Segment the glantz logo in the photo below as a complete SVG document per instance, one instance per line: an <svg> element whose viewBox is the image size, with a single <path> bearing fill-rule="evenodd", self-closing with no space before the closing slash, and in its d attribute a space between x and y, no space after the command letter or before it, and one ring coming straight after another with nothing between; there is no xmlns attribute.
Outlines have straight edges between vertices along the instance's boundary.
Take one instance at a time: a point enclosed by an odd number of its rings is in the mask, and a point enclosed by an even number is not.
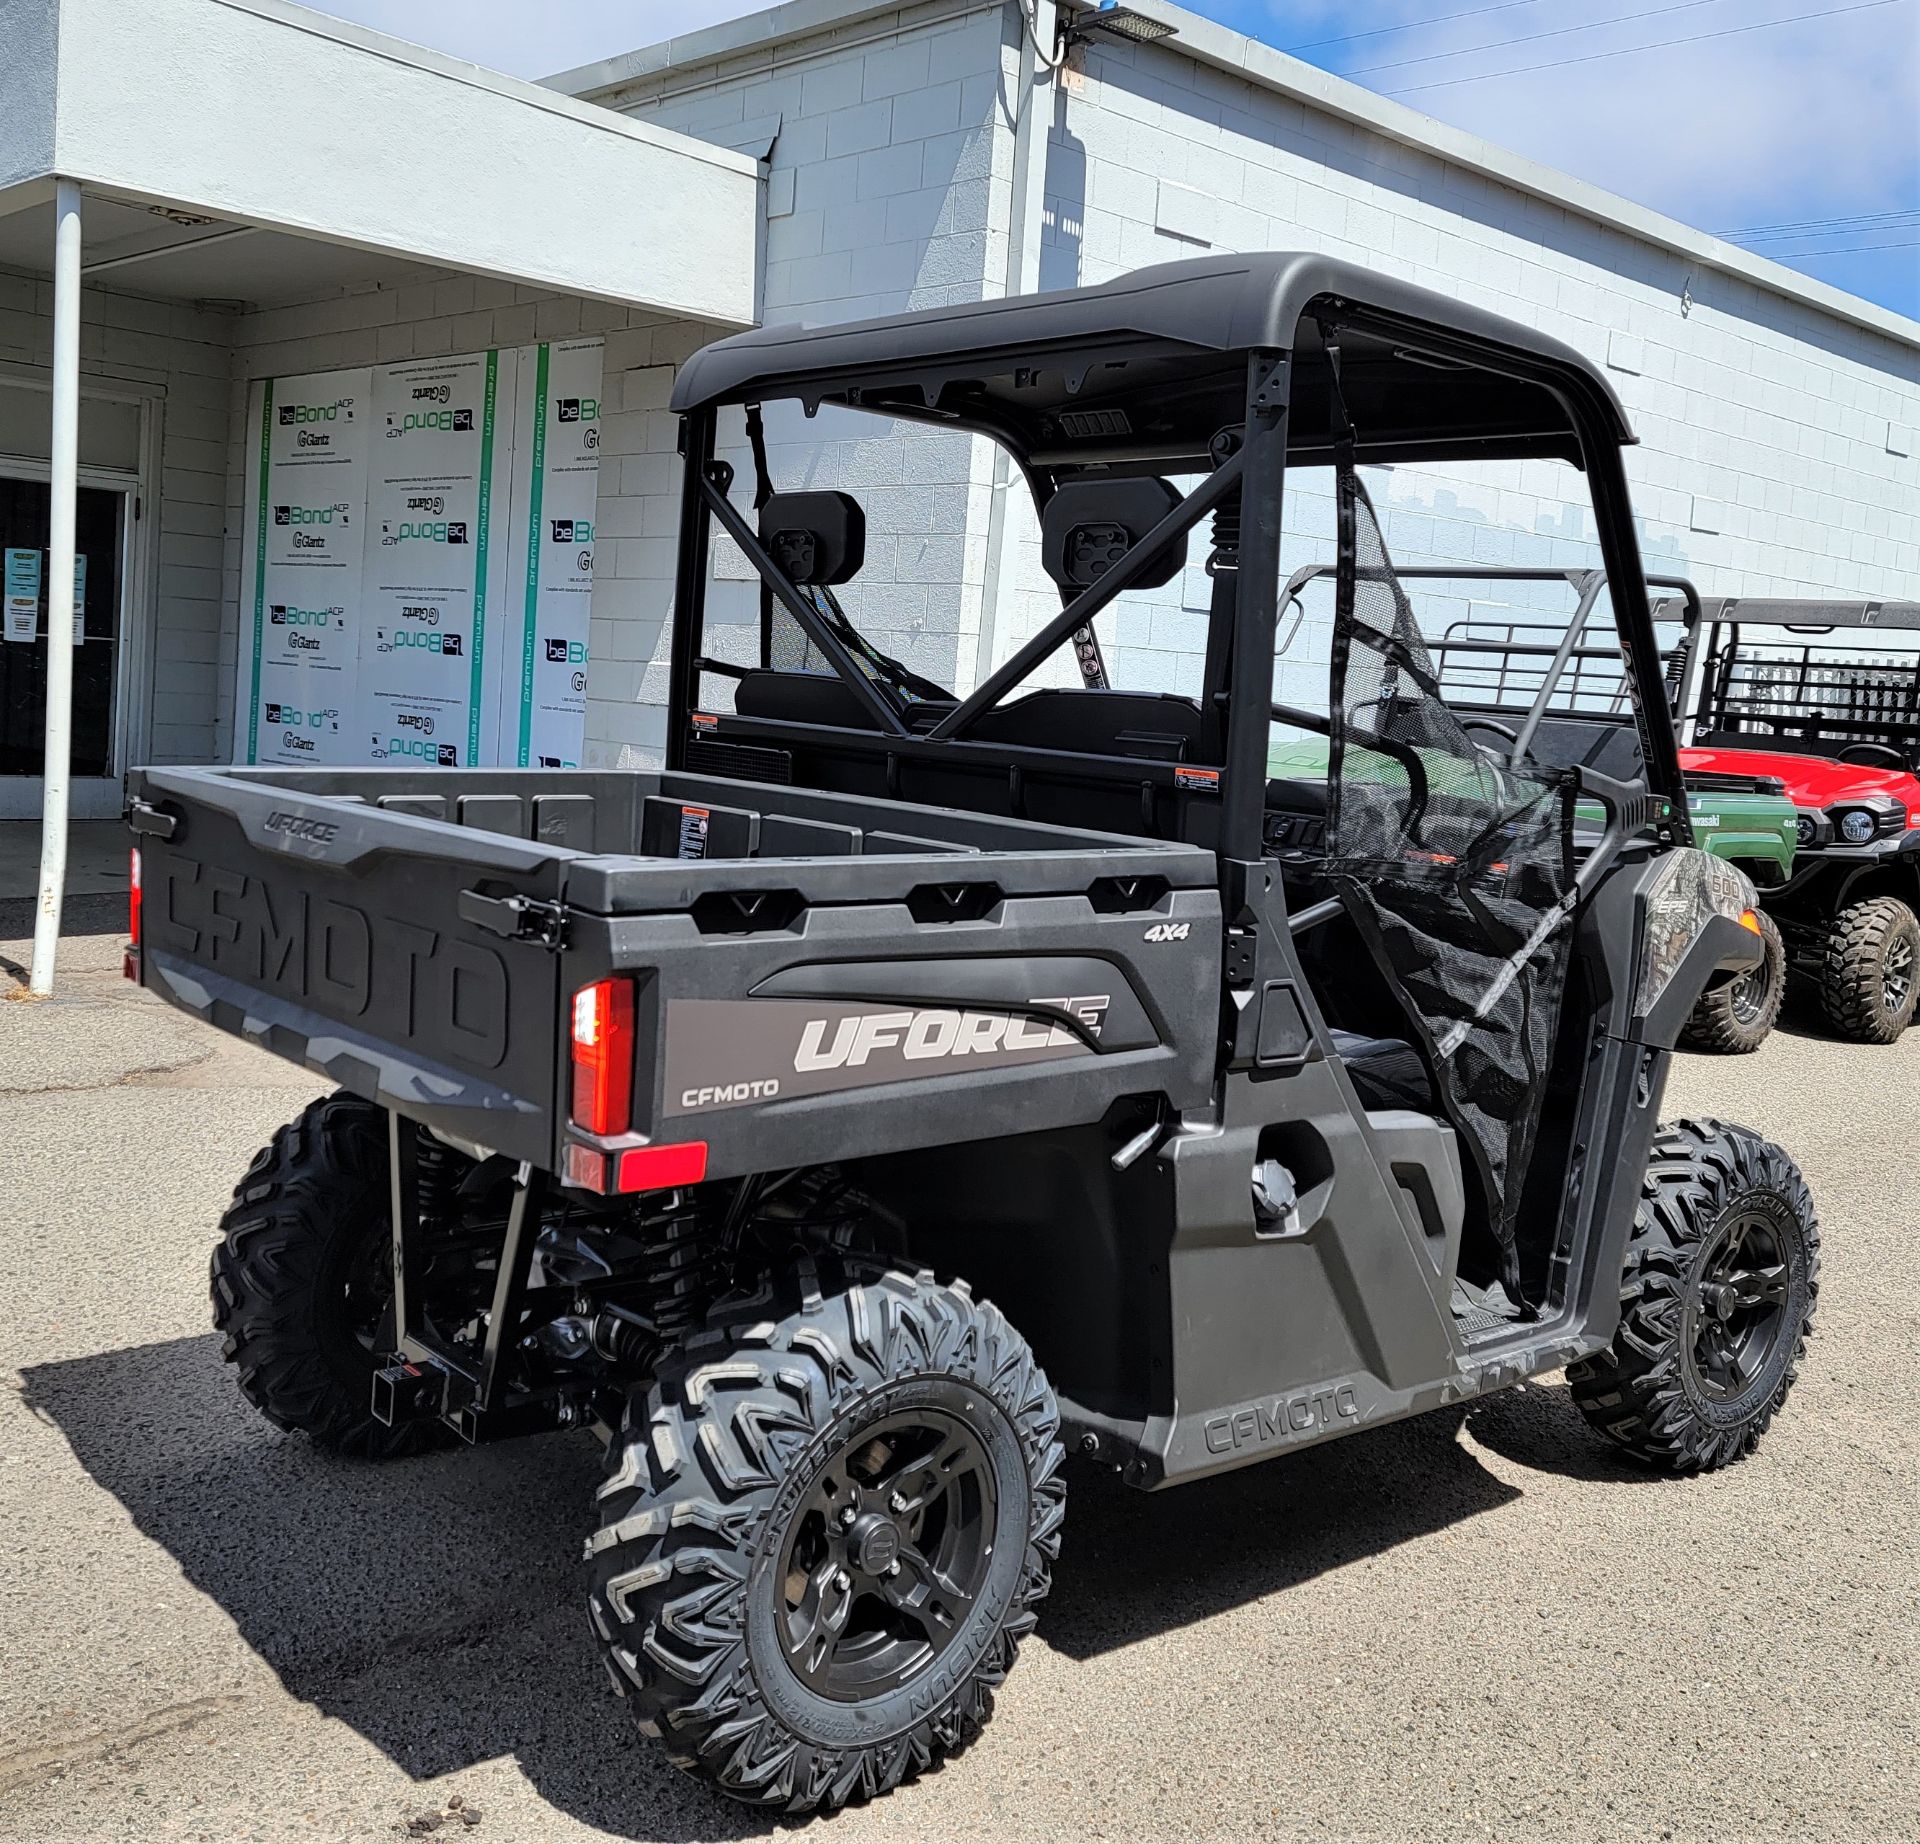
<svg viewBox="0 0 1920 1844"><path fill-rule="evenodd" d="M462 545L469 543L467 521L429 520L405 520L397 522L382 522L382 544L388 546L417 542Z"/></svg>
<svg viewBox="0 0 1920 1844"><path fill-rule="evenodd" d="M417 431L456 432L470 432L474 427L474 413L470 408L411 411L387 415L385 433L389 439L396 439Z"/></svg>

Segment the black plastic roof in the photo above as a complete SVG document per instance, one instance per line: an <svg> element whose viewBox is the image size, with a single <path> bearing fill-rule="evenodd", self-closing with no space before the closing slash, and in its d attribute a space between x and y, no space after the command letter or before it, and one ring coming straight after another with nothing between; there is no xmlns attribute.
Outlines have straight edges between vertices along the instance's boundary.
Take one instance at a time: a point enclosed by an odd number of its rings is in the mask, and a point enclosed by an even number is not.
<svg viewBox="0 0 1920 1844"><path fill-rule="evenodd" d="M1624 412L1602 373L1576 351L1533 328L1347 262L1312 252L1215 256L1149 267L1094 287L977 302L828 326L772 325L720 340L692 356L678 374L672 402L679 411L764 397L847 403L989 429L1052 464L1099 461L1095 448L1202 452L1211 433L1233 420L1245 385L1241 355L1258 348L1295 351L1295 429L1322 427L1326 393L1317 326L1302 316L1330 302L1354 315L1353 329L1341 331L1343 386L1362 445L1377 458L1433 452L1571 452L1576 446L1561 391L1582 394L1618 443L1633 441ZM1436 362L1431 349L1459 344L1461 359ZM1134 427L1145 404L1155 406L1158 427ZM1127 416L1102 415L1104 398Z"/></svg>

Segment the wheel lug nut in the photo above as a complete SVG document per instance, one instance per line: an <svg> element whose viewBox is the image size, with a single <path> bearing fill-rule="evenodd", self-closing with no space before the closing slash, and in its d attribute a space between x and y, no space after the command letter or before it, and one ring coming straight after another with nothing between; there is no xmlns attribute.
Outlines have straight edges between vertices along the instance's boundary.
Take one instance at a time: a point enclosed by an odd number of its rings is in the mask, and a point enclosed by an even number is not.
<svg viewBox="0 0 1920 1844"><path fill-rule="evenodd" d="M844 1569L836 1572L835 1581L836 1587L842 1591L848 1590L852 1584L849 1574Z"/></svg>
<svg viewBox="0 0 1920 1844"><path fill-rule="evenodd" d="M896 1515L904 1513L908 1507L908 1502L902 1493L895 1491L889 1497L889 1509Z"/></svg>
<svg viewBox="0 0 1920 1844"><path fill-rule="evenodd" d="M843 1508L839 1515L839 1521L844 1526L850 1527L856 1520L856 1509L850 1505Z"/></svg>

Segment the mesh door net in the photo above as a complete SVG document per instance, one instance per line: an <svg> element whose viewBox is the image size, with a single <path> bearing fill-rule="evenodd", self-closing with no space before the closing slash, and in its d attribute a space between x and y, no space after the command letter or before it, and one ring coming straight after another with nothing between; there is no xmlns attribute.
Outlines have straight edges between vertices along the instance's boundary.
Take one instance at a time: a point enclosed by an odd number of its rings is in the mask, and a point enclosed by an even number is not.
<svg viewBox="0 0 1920 1844"><path fill-rule="evenodd" d="M1332 667L1328 872L1424 1042L1442 1100L1480 1175L1507 1291L1522 1299L1513 1223L1532 1147L1565 984L1574 893L1572 782L1553 771L1509 766L1480 745L1440 698L1433 663L1387 553L1371 503L1350 462L1337 470L1340 551Z"/></svg>

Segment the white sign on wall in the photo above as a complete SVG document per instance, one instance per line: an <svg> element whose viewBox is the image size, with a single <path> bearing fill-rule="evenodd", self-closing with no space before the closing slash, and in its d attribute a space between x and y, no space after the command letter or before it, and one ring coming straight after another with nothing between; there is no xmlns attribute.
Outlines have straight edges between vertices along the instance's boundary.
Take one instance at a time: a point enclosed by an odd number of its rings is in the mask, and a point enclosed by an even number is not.
<svg viewBox="0 0 1920 1844"><path fill-rule="evenodd" d="M250 407L246 539L235 756L248 762L475 764L579 761L583 736L587 622L597 478L601 342L594 340L456 356L256 383Z"/></svg>
<svg viewBox="0 0 1920 1844"><path fill-rule="evenodd" d="M374 378L368 529L361 600L360 701L362 759L461 766L496 760L488 651L504 581L504 561L491 537L507 496L505 478L496 483L503 417L512 402L499 396L502 360L511 375L515 356L497 352L384 367Z"/></svg>
<svg viewBox="0 0 1920 1844"><path fill-rule="evenodd" d="M366 502L366 445L370 372L361 370L267 380L257 388L246 484L251 527L242 557L242 720L236 723L236 743L244 742L244 760L333 765L357 761L357 621Z"/></svg>

